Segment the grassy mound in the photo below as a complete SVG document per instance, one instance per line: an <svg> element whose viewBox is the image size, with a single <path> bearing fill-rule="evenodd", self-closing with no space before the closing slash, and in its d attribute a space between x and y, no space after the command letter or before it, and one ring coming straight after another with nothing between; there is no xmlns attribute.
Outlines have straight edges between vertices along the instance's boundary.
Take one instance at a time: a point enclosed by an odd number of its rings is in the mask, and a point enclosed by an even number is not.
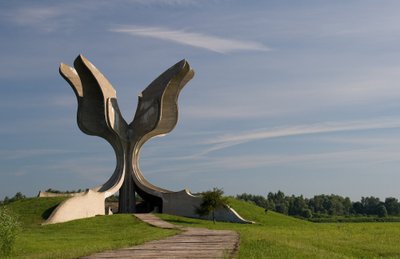
<svg viewBox="0 0 400 259"><path fill-rule="evenodd" d="M231 206L245 218L256 222L256 224L238 224L217 222L217 224L207 221L160 214L160 217L170 222L193 227L205 227L213 229L231 229L240 233L241 239L239 258L372 258L385 257L400 258L400 223L338 223L318 224L305 221L272 212L265 213L263 209L247 202L230 199ZM43 226L40 225L52 210L64 198L38 198L22 200L6 205L9 209L19 216L23 229L17 240L16 247L13 257L22 258L73 258L90 254L95 252L129 246L175 234L175 230L167 230L154 228L136 220L132 215L124 215L102 216L59 224Z"/></svg>
<svg viewBox="0 0 400 259"><path fill-rule="evenodd" d="M51 213L59 203L66 199L66 197L53 197L49 198L30 198L18 200L5 206L18 215L18 220L20 221L24 228L29 227L39 226L43 221L49 217Z"/></svg>
<svg viewBox="0 0 400 259"><path fill-rule="evenodd" d="M150 240L159 239L176 233L176 230L168 230L155 228L139 221L132 215L125 214L108 216L100 216L58 224L42 226L41 224L50 214L52 210L65 198L61 197L56 197L52 198L33 198L21 200L6 205L18 218L22 225L22 230L18 237L14 251L13 257L24 258L74 258L106 250L130 246L140 244Z"/></svg>
<svg viewBox="0 0 400 259"><path fill-rule="evenodd" d="M285 226L289 225L294 226L303 226L305 223L307 226L308 222L303 220L302 220L271 211L269 211L266 213L264 209L249 202L245 202L237 199L230 198L229 201L230 206L234 208L243 218L256 222L256 224L260 225L271 226Z"/></svg>
<svg viewBox="0 0 400 259"><path fill-rule="evenodd" d="M230 204L237 212L245 218L256 222L256 224L238 224L218 222L216 225L209 221L190 219L168 215L160 215L160 217L172 223L194 227L204 227L218 229L229 229L234 230L240 233L241 239L239 254L239 258L355 258L400 257L400 223L339 223L317 224L290 217L270 211L265 213L264 209L247 202L231 199Z"/></svg>

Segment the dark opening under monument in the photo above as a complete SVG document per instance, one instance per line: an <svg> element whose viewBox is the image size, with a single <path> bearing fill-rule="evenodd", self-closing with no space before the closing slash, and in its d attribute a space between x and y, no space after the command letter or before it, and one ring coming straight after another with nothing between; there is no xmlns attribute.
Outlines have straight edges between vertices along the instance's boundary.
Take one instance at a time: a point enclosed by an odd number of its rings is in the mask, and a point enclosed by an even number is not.
<svg viewBox="0 0 400 259"><path fill-rule="evenodd" d="M192 195L188 189L176 192L160 188L148 182L143 175L139 167L139 160L140 150L146 141L155 136L167 134L174 129L178 119L178 107L177 102L180 91L194 75L194 71L190 67L187 61L183 60L172 66L153 81L139 96L137 109L133 121L128 124L121 115L118 105L115 89L98 69L84 57L80 55L74 60L74 68L64 64L60 65L59 71L63 78L70 84L76 95L78 103L77 122L80 129L87 134L101 137L111 144L115 152L117 161L115 171L106 183L77 194L61 203L53 212L46 223L50 224L99 215L105 215L105 199L119 191L119 213L130 213L137 212L135 194L136 192L143 198L147 205L147 211L152 211L190 217L200 217L195 213L195 209L201 202L201 197ZM231 208L225 209L221 208L216 213L216 219L223 221L246 223L248 222L242 218Z"/></svg>

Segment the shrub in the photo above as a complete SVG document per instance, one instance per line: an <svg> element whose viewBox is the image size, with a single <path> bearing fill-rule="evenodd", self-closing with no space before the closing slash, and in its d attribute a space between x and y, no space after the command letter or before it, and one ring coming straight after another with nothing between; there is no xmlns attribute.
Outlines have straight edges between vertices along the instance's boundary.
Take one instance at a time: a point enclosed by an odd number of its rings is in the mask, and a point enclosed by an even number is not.
<svg viewBox="0 0 400 259"><path fill-rule="evenodd" d="M219 208L226 208L228 205L228 201L226 197L223 197L223 189L213 188L213 190L202 193L202 202L200 206L201 207L196 208L196 213L201 216L206 216L212 213L212 218L215 225L215 211Z"/></svg>
<svg viewBox="0 0 400 259"><path fill-rule="evenodd" d="M308 219L312 217L312 213L310 209L308 209L304 208L303 210L302 208L301 215L301 216Z"/></svg>
<svg viewBox="0 0 400 259"><path fill-rule="evenodd" d="M4 256L8 256L11 254L17 235L19 231L20 225L15 215L12 214L6 207L2 206L0 208L0 254Z"/></svg>
<svg viewBox="0 0 400 259"><path fill-rule="evenodd" d="M19 200L25 199L27 197L20 192L18 192L11 198L10 198L7 196L5 196L4 200L1 202L0 200L0 205L6 205L12 202Z"/></svg>
<svg viewBox="0 0 400 259"><path fill-rule="evenodd" d="M386 207L382 204L380 205L378 205L377 210L377 215L380 217L387 217L388 215L388 213Z"/></svg>

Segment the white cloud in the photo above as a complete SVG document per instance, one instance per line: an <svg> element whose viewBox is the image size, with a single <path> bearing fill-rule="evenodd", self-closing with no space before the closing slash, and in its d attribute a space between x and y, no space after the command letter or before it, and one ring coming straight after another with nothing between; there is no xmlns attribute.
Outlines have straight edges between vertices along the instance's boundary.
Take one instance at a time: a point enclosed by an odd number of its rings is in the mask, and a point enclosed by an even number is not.
<svg viewBox="0 0 400 259"><path fill-rule="evenodd" d="M179 5L177 6L184 5L182 6L191 5L195 5L199 4L200 1L196 0L126 0L126 2L134 4L151 5L157 5L155 4L162 5L174 6Z"/></svg>
<svg viewBox="0 0 400 259"><path fill-rule="evenodd" d="M38 8L22 8L14 12L10 18L12 21L21 26L26 26L39 28L47 31L51 31L55 29L56 25L54 23L54 19L59 18L64 13L61 8L51 7L42 7Z"/></svg>
<svg viewBox="0 0 400 259"><path fill-rule="evenodd" d="M33 6L26 5L23 7L6 10L0 10L1 18L21 26L33 27L37 29L48 31L53 31L61 25L61 23L71 23L76 20L80 20L88 15L92 15L93 11L102 10L112 8L119 4L126 7L132 5L157 6L197 6L205 2L204 1L194 0L120 0L111 2L106 0L91 0L87 1L67 1L54 2L51 6L41 6L37 5ZM218 0L211 0L212 3Z"/></svg>
<svg viewBox="0 0 400 259"><path fill-rule="evenodd" d="M63 175L68 175L72 179L79 179L81 188L91 188L105 182L112 174L115 169L112 162L109 159L109 157L97 157L85 156L70 158L67 156L62 159L49 163L44 163L40 161L36 164L22 163L20 165L14 166L12 173L13 175L29 177L35 176L36 177L40 176L41 177L51 174L52 175L56 174ZM87 184L87 186L83 185Z"/></svg>
<svg viewBox="0 0 400 259"><path fill-rule="evenodd" d="M339 122L328 122L305 125L299 125L270 129L261 130L236 134L225 135L206 141L213 146L203 151L200 155L204 155L214 151L225 149L229 147L248 142L258 140L292 136L326 133L363 130L375 129L398 128L400 127L400 119L396 118L382 118L382 119Z"/></svg>
<svg viewBox="0 0 400 259"><path fill-rule="evenodd" d="M259 154L245 155L238 155L211 157L202 157L186 162L173 163L167 167L154 166L150 159L145 162L142 170L145 176L149 176L167 174L179 174L183 175L200 174L207 172L222 172L245 171L246 173L257 172L255 169L260 168L266 168L272 166L285 166L303 168L304 166L314 168L322 168L326 169L341 168L345 170L351 167L357 167L380 166L389 163L400 163L399 151L399 147L383 147L375 148L370 147L366 148L345 150L330 152L283 154L272 155L263 153Z"/></svg>
<svg viewBox="0 0 400 259"><path fill-rule="evenodd" d="M202 120L209 119L239 119L262 117L269 117L276 116L277 112L263 109L256 105L252 106L236 105L230 103L225 106L210 103L203 107L193 106L185 107L185 109L181 111L181 114L184 115L188 118L202 119Z"/></svg>
<svg viewBox="0 0 400 259"><path fill-rule="evenodd" d="M282 166L295 165L310 165L314 167L319 166L327 168L335 167L336 166L345 168L352 165L357 166L365 166L381 164L392 162L400 163L399 153L399 149L375 148L367 148L363 149L356 149L333 152L312 153L306 154L282 155L268 155L264 154L254 155L242 155L225 157L221 157L217 159L213 159L211 163L204 162L203 168L208 166L212 166L214 170L241 170L259 168L264 168L268 166L274 166L278 165Z"/></svg>
<svg viewBox="0 0 400 259"><path fill-rule="evenodd" d="M78 151L72 151L60 149L18 149L16 150L0 150L0 154L1 160L14 160L26 158L36 157L40 157L56 155L61 155L73 153L75 153Z"/></svg>
<svg viewBox="0 0 400 259"><path fill-rule="evenodd" d="M257 42L222 38L220 37L207 35L200 33L187 32L182 30L176 30L159 27L151 27L129 26L121 26L116 28L111 29L111 31L115 32L128 34L138 36L154 38L174 42L185 45L201 48L220 53L226 53L236 51L269 51L270 49L262 44Z"/></svg>

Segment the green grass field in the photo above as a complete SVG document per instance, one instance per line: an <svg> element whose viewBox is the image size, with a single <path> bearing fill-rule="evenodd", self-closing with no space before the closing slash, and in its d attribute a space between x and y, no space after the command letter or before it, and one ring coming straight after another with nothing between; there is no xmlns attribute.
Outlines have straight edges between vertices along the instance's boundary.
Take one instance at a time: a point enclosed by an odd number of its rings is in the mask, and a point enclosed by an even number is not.
<svg viewBox="0 0 400 259"><path fill-rule="evenodd" d="M139 221L132 215L123 215L101 216L59 224L42 226L40 225L49 214L52 208L62 201L63 198L31 198L14 202L6 206L14 213L18 215L23 228L17 238L16 244L12 258L74 258L91 254L95 252L140 244L150 240L159 239L177 233L175 230L168 230L155 228Z"/></svg>
<svg viewBox="0 0 400 259"><path fill-rule="evenodd" d="M257 222L257 224L249 225L226 223L219 222L215 225L211 222L207 221L191 219L167 215L158 215L162 218L172 223L194 227L204 227L216 229L229 229L234 230L240 233L241 239L239 254L239 258L382 258L400 258L400 223L328 223L324 224L305 221L286 216L273 212L265 213L263 209L249 203L230 199L231 205L236 210L245 218Z"/></svg>
<svg viewBox="0 0 400 259"><path fill-rule="evenodd" d="M400 258L400 223L313 223L297 219L272 212L265 213L263 209L249 203L231 199L231 205L244 217L258 223L250 225L217 222L215 225L209 221L199 220L160 214L160 217L175 224L197 227L205 227L213 229L231 229L240 233L241 239L239 258ZM17 241L13 257L18 258L73 258L101 251L139 244L149 240L162 238L177 233L173 230L158 229L137 221L132 215L124 215L102 216L60 224L41 226L40 224L49 213L52 207L56 206L63 198L34 198L18 201L7 205L14 213L19 215L23 227Z"/></svg>

